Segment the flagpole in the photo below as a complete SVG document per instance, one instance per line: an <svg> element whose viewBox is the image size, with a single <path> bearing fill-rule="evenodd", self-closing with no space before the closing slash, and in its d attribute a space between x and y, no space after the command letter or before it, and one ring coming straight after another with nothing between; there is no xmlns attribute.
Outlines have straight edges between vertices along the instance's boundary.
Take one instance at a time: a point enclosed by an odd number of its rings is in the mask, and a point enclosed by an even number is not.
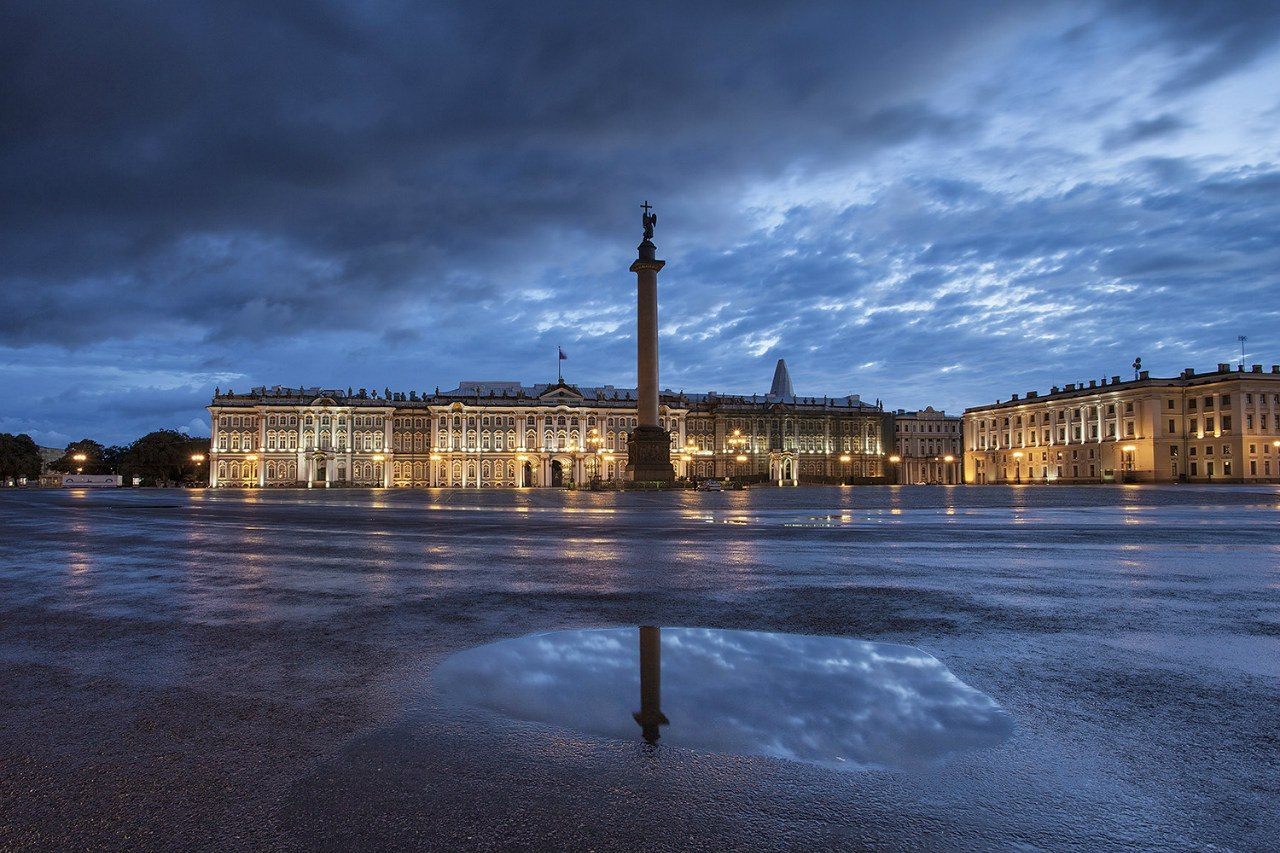
<svg viewBox="0 0 1280 853"><path fill-rule="evenodd" d="M560 345L557 345L557 364L558 384L563 384L562 371L562 360L560 356L561 352Z"/></svg>

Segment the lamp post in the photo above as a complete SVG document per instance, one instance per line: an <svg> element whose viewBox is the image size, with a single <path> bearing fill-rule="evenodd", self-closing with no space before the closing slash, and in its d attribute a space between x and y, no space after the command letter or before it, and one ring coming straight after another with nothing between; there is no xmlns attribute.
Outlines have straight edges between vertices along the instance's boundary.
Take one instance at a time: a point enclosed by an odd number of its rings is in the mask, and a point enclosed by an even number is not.
<svg viewBox="0 0 1280 853"><path fill-rule="evenodd" d="M78 463L76 470L77 474L81 474L83 470L83 465L88 459L87 455L83 453L77 453L72 456L73 460Z"/></svg>
<svg viewBox="0 0 1280 853"><path fill-rule="evenodd" d="M749 443L749 439L741 434L741 430L735 429L732 435L725 440L731 452L735 453L735 461L734 476L739 476L738 464L745 463L749 459L743 451Z"/></svg>
<svg viewBox="0 0 1280 853"><path fill-rule="evenodd" d="M840 455L839 460L845 468L847 472L845 479L849 480L851 485L852 477L851 469L849 468L852 458L850 454L846 453Z"/></svg>
<svg viewBox="0 0 1280 853"><path fill-rule="evenodd" d="M1022 451L1015 451L1013 454L1015 461L1015 467L1016 483L1021 484L1021 461L1024 455Z"/></svg>
<svg viewBox="0 0 1280 853"><path fill-rule="evenodd" d="M951 466L955 459L954 455L948 454L943 457L943 461L947 464L943 471L944 477L944 484L953 484L947 481L950 479L959 479L950 477Z"/></svg>
<svg viewBox="0 0 1280 853"><path fill-rule="evenodd" d="M901 456L897 454L893 454L888 457L888 461L892 467L894 476L893 475L894 484L900 485L900 473L898 466L901 461Z"/></svg>
<svg viewBox="0 0 1280 853"><path fill-rule="evenodd" d="M1134 455L1137 449L1135 445L1131 444L1126 444L1121 447L1122 455L1121 465L1122 481L1128 481L1131 473L1135 470L1135 460Z"/></svg>

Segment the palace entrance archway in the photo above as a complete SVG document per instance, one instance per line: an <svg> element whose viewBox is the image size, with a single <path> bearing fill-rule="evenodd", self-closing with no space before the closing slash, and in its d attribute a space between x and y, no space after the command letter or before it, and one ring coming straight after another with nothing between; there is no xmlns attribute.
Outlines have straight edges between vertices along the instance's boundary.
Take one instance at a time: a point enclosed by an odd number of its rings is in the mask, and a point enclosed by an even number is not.
<svg viewBox="0 0 1280 853"><path fill-rule="evenodd" d="M560 460L553 460L551 464L551 487L562 487L564 484L564 471L563 466Z"/></svg>

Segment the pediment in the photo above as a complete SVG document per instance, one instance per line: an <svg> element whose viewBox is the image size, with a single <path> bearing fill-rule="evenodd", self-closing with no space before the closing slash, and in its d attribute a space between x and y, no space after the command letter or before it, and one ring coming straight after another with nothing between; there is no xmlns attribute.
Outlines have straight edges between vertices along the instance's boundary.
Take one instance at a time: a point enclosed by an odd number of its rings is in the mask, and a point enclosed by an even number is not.
<svg viewBox="0 0 1280 853"><path fill-rule="evenodd" d="M580 401L585 399L583 394L575 387L562 383L558 383L550 386L539 395L537 399L544 400L571 400Z"/></svg>

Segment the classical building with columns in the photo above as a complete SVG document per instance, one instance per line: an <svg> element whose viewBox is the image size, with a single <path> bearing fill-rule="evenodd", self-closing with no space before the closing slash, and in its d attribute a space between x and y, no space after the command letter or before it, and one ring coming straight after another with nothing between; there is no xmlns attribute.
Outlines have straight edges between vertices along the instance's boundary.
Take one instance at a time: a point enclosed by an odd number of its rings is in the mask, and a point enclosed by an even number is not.
<svg viewBox="0 0 1280 853"><path fill-rule="evenodd" d="M1204 374L1189 368L1173 378L1155 378L1142 370L1132 379L1111 378L1053 387L1046 395L1032 391L989 405L967 409L963 417L965 483L1231 482L1280 482L1280 365L1235 366L1224 363Z"/></svg>
<svg viewBox="0 0 1280 853"><path fill-rule="evenodd" d="M930 407L912 413L901 409L894 414L894 454L889 458L891 482L904 485L923 484L959 484L963 482L963 448L961 418Z"/></svg>
<svg viewBox="0 0 1280 853"><path fill-rule="evenodd" d="M258 387L247 393L217 392L209 408L211 419L210 485L245 487L521 487L622 482L626 477L628 435L638 423L636 391L609 386L581 387L563 382L528 386L517 382L464 382L450 391L393 393L312 388ZM803 482L885 482L885 449L892 432L892 416L854 397L797 397L791 391L785 364L780 361L772 392L760 395L690 394L665 390L659 396L659 424L670 433L670 454L678 478L730 477L787 484Z"/></svg>

